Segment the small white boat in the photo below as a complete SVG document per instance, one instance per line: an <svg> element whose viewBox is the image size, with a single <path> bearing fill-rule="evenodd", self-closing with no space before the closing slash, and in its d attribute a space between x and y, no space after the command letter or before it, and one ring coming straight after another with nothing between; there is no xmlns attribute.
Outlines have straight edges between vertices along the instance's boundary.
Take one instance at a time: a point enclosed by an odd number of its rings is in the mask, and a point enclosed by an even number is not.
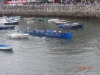
<svg viewBox="0 0 100 75"><path fill-rule="evenodd" d="M12 50L12 46L7 44L0 44L0 50Z"/></svg>
<svg viewBox="0 0 100 75"><path fill-rule="evenodd" d="M5 18L1 19L0 17L0 24L5 25L14 25L19 24L19 21L12 20L7 18L8 19Z"/></svg>
<svg viewBox="0 0 100 75"><path fill-rule="evenodd" d="M34 18L35 17L32 17L28 18L24 18L24 20L29 21L29 20L33 20Z"/></svg>
<svg viewBox="0 0 100 75"><path fill-rule="evenodd" d="M30 34L24 33L19 33L21 32L17 33L14 33L10 35L8 35L10 39L28 39L29 35Z"/></svg>
<svg viewBox="0 0 100 75"><path fill-rule="evenodd" d="M63 24L69 23L69 21L64 20L60 20L55 22L56 25Z"/></svg>
<svg viewBox="0 0 100 75"><path fill-rule="evenodd" d="M59 21L59 19L57 18L51 18L53 19L49 19L46 21L51 22Z"/></svg>

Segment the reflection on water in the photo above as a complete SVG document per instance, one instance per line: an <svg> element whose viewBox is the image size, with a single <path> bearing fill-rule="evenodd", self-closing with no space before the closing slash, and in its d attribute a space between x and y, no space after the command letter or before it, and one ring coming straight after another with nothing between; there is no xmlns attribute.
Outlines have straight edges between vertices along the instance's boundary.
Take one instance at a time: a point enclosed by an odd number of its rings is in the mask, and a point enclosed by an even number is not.
<svg viewBox="0 0 100 75"><path fill-rule="evenodd" d="M100 66L99 68L100 58L100 26L100 22L91 20L87 20L71 19L65 19L71 22L79 22L84 24L84 25L83 29L74 29L70 30L73 31L73 38L72 40L66 39L68 40L56 38L39 37L35 36L30 36L29 39L8 39L8 35L16 31L17 30L25 30L28 24L31 28L32 31L34 28L45 29L52 29L61 30L64 32L69 30L65 29L61 29L57 27L58 26L53 23L43 22L39 22L37 18L36 18L34 23L27 24L27 23L22 17L19 25L16 25L15 30L4 30L0 31L0 43L11 44L13 48L12 51L4 51L0 50L0 61L1 59L0 66L0 75L99 75L100 71L99 72ZM78 67L90 67L88 66L93 67L93 70L78 70Z"/></svg>

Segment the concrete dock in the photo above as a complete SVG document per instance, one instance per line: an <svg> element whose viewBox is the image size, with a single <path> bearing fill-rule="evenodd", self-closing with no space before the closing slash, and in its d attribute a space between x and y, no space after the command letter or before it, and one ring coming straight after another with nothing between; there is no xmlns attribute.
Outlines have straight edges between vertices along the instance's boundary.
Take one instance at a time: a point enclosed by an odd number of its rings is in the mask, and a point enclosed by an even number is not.
<svg viewBox="0 0 100 75"><path fill-rule="evenodd" d="M99 10L100 5L99 4L97 5L79 5L81 4L73 5L67 5L69 4L65 5L50 5L47 4L43 5L30 5L16 6L10 6L6 5L0 6L0 14L9 15L22 15L35 16L42 17L40 16L47 17L63 17L78 18L83 18L96 19L100 19L100 8Z"/></svg>

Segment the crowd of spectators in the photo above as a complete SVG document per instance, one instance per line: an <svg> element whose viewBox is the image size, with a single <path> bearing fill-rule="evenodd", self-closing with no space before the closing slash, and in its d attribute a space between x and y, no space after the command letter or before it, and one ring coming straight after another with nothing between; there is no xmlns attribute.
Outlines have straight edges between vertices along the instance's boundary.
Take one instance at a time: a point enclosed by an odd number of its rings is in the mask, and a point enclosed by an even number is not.
<svg viewBox="0 0 100 75"><path fill-rule="evenodd" d="M59 4L57 5L62 4L74 4L72 5L76 4L89 5L95 5L100 3L100 1L98 0L90 0L92 1L88 0L81 0L81 2L79 2L75 0L66 0L68 1L57 0L59 1L55 3L53 0L37 0L39 1L35 1L31 2L33 1L27 3L27 5L42 5L46 4L44 5L49 4L50 5ZM5 3L4 2L0 2L0 5L5 5ZM21 4L15 4L18 5L23 5Z"/></svg>
<svg viewBox="0 0 100 75"><path fill-rule="evenodd" d="M81 2L77 2L76 0L70 0L72 1L68 0L66 1L60 1L56 3L52 2L54 1L48 2L30 2L29 5L39 4L37 5L42 4L52 4L50 5L59 4L57 5L61 4L65 4L63 5L69 4L73 4L73 5L77 4L86 5L95 5L100 4L100 1L98 0L99 1L95 0L90 0L92 1L88 0L89 1L85 0L81 0Z"/></svg>

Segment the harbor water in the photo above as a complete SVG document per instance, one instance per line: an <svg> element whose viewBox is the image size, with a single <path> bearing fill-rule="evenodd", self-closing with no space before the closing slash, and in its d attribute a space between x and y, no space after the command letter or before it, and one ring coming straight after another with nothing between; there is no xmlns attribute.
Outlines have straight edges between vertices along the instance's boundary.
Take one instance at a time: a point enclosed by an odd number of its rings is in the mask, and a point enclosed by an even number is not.
<svg viewBox="0 0 100 75"><path fill-rule="evenodd" d="M45 21L39 21L38 18L35 18L34 23L27 23L23 18L25 17L21 17L21 19L19 25L16 25L15 30L0 30L0 43L9 44L11 44L13 48L12 51L4 51L0 50L0 75L99 75L100 73L100 22L95 20L76 19L60 18L63 19L64 19L72 23L74 22L78 22L84 24L83 28L70 30L64 29L59 29L57 25L53 23L49 23ZM8 38L8 35L13 33L17 31L18 30L24 30L29 25L32 31L34 28L43 29L50 29L55 30L53 29L64 31L62 32L68 31L72 31L73 33L73 38L72 40L66 39L68 40L55 38L40 37L34 36L30 36L29 39L16 39L18 40Z"/></svg>

